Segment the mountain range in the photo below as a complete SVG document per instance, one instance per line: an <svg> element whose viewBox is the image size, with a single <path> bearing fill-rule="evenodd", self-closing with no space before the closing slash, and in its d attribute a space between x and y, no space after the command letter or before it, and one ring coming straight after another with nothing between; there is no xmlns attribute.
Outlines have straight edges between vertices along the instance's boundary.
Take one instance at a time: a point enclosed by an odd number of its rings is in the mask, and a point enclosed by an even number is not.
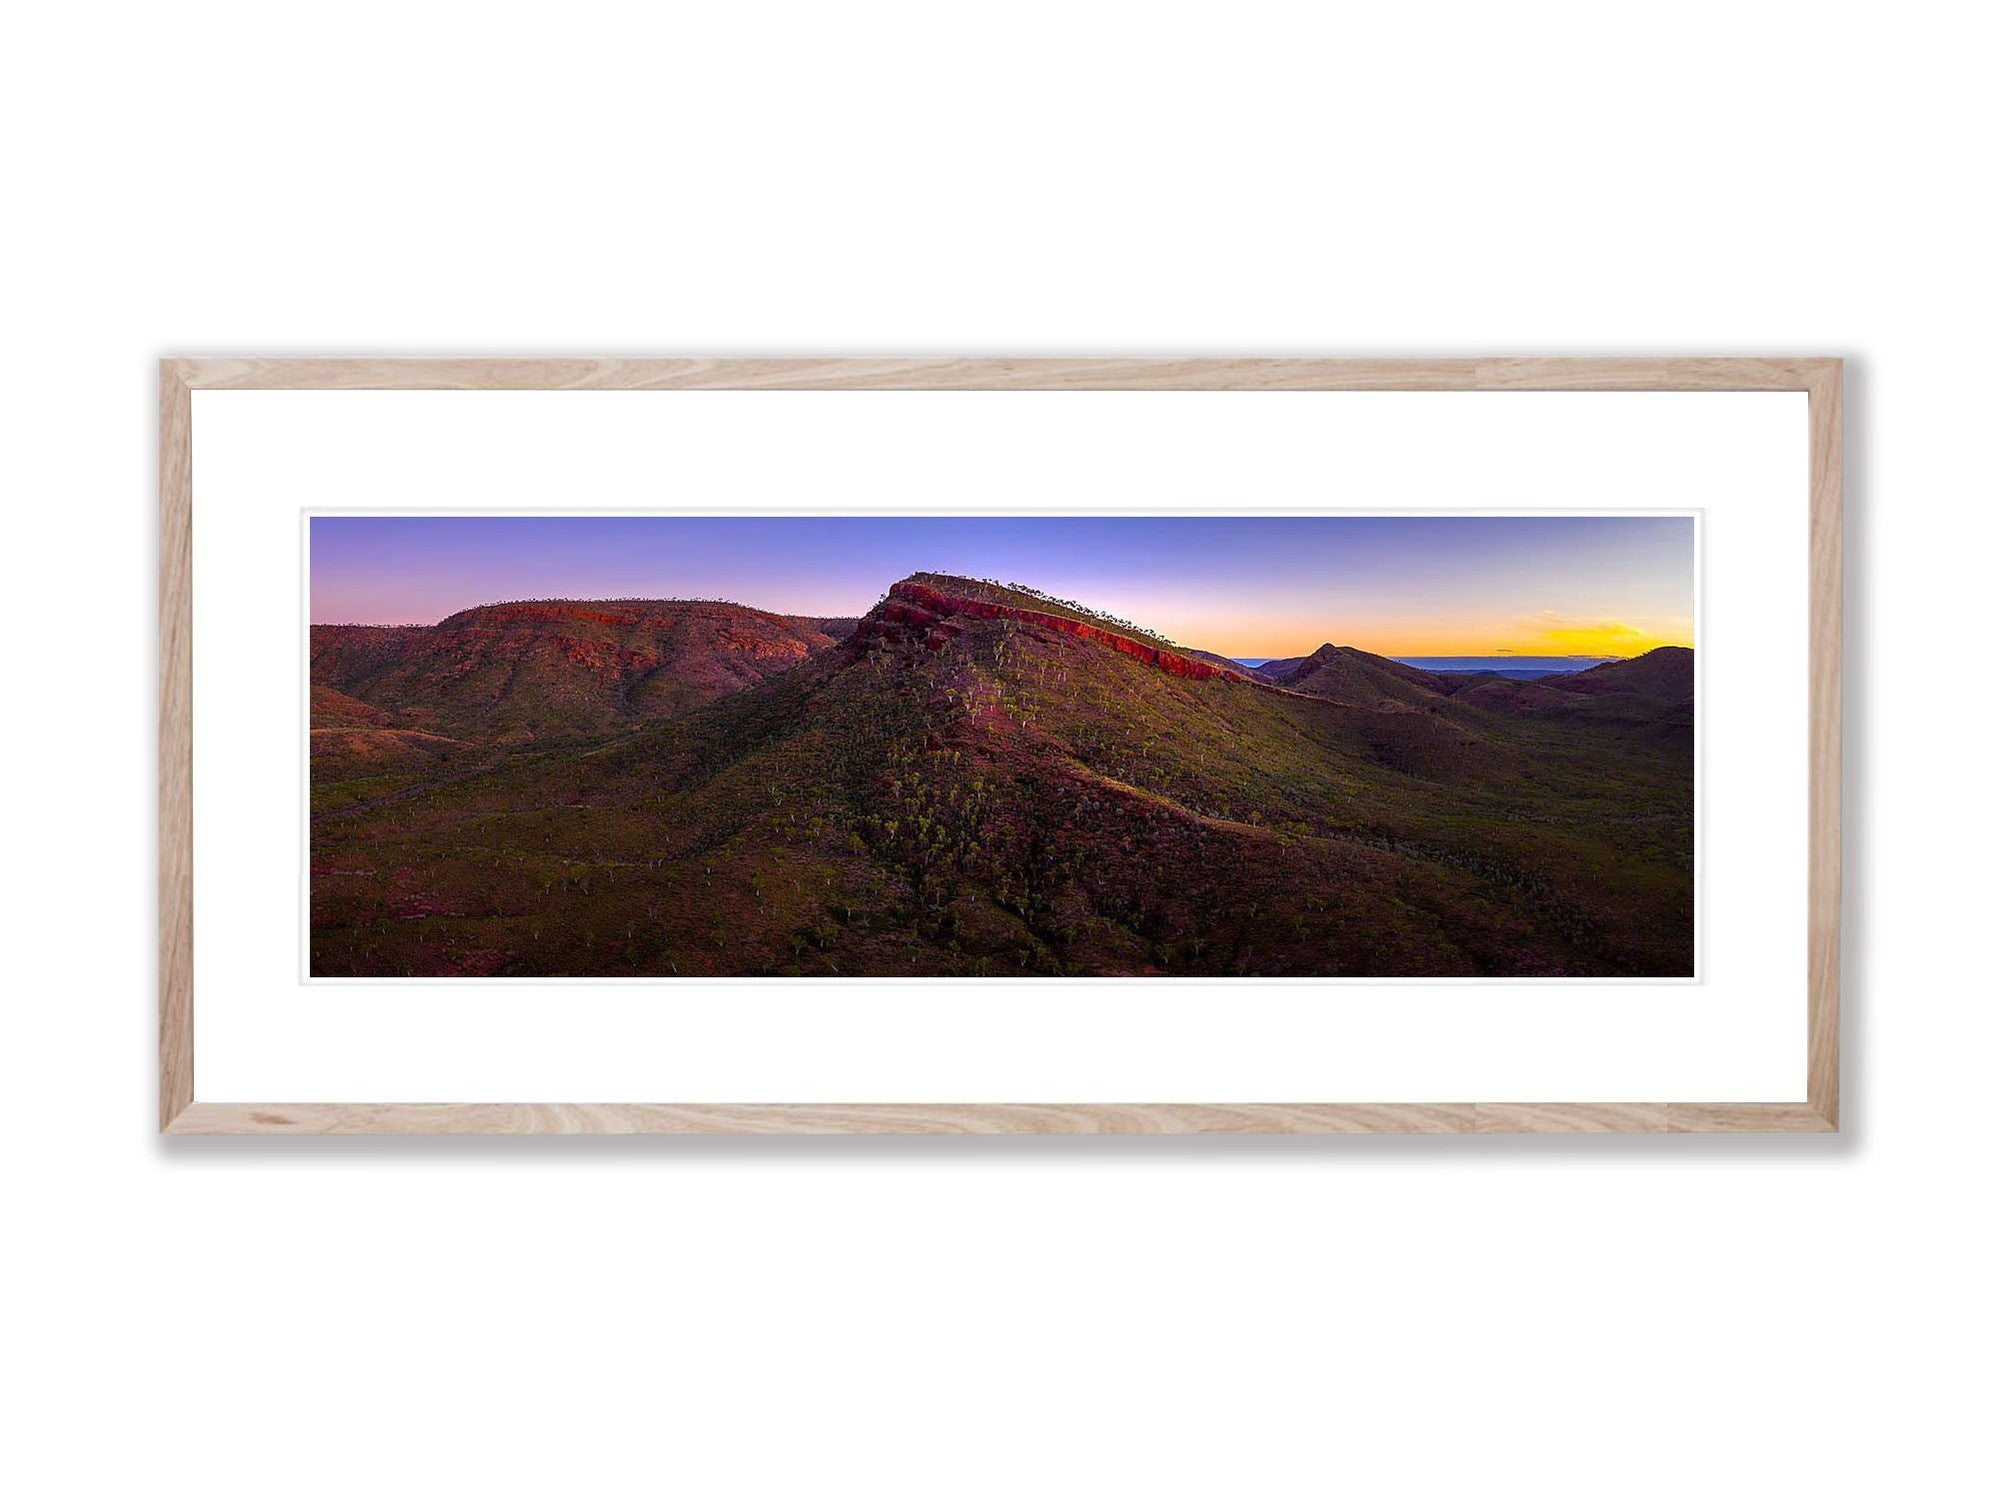
<svg viewBox="0 0 1999 1499"><path fill-rule="evenodd" d="M429 627L312 627L312 972L325 975L804 975L1677 976L1693 972L1693 652L1672 648L1537 682L1422 670L1337 644L1253 669L1031 589L939 574L913 574L860 620L788 617L710 601L535 601L474 608Z"/></svg>

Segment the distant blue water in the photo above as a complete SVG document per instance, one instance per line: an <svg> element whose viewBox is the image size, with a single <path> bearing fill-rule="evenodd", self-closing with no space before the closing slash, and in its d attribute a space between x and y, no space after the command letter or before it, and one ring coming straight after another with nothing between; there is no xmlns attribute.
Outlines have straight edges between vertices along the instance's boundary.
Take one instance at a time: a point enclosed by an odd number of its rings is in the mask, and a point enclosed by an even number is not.
<svg viewBox="0 0 1999 1499"><path fill-rule="evenodd" d="M1545 676L1580 671L1618 658L1596 657L1551 657L1516 655L1497 656L1408 657L1395 659L1420 669L1439 672L1489 672L1516 679L1529 680Z"/></svg>
<svg viewBox="0 0 1999 1499"><path fill-rule="evenodd" d="M1504 655L1500 656L1452 656L1391 658L1420 669L1439 672L1488 672L1519 680L1531 680L1545 676L1579 671L1619 658ZM1259 667L1272 658L1236 658L1246 666Z"/></svg>

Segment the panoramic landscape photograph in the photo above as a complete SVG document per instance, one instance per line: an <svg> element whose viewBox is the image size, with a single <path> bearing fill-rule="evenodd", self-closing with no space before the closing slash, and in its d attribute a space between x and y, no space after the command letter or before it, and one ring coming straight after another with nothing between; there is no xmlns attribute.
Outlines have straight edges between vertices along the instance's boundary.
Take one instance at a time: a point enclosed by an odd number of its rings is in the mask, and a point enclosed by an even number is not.
<svg viewBox="0 0 1999 1499"><path fill-rule="evenodd" d="M1420 515L1277 517L312 516L309 523L309 974L321 978L1031 977L1688 978L1695 974L1695 521L1688 515Z"/></svg>

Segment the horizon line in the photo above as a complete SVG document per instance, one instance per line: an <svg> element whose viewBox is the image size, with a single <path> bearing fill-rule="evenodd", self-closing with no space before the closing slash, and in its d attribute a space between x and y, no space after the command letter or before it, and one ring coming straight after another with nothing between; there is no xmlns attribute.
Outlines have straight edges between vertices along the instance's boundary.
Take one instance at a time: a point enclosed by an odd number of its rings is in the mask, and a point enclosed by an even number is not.
<svg viewBox="0 0 1999 1499"><path fill-rule="evenodd" d="M717 604L786 619L863 619L867 614L792 613L721 597L677 597L646 595L586 596L574 595L550 595L491 600L456 608L432 621L308 620L308 628L433 629L452 617L481 610L525 604ZM1656 649L1695 649L1694 645L1665 640L1631 654L1522 651L1516 648L1444 651L1433 650L1398 652L1327 639L1312 650L1333 647L1358 650L1393 660L1467 658L1606 662L1636 660ZM1249 666L1253 656L1258 663L1313 653L1309 651L1290 653L1208 653ZM1180 650L1206 650L1174 639L1171 643ZM1131 626L1155 634L1143 625Z"/></svg>
<svg viewBox="0 0 1999 1499"><path fill-rule="evenodd" d="M1044 599L1056 613L1071 605L1142 633L1242 654L1309 652L1329 636L1408 653L1479 652L1624 659L1658 645L1691 642L1698 630L1697 523L1691 516L1182 518L860 517L813 518L313 516L307 531L308 617L320 624L432 625L462 610L528 599L713 601L802 618L860 617L899 579L937 583L937 577L1010 587Z"/></svg>

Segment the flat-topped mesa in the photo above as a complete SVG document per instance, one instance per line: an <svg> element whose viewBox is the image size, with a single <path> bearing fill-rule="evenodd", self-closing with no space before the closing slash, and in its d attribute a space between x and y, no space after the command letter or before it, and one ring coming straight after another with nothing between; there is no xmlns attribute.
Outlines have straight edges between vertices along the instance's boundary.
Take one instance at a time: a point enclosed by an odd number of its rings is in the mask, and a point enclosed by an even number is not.
<svg viewBox="0 0 1999 1499"><path fill-rule="evenodd" d="M633 598L592 600L534 599L490 603L463 609L439 621L434 628L444 631L543 625L592 625L654 630L679 626L692 621L766 622L787 626L806 624L840 627L825 632L844 635L852 620L783 615L721 599L659 599Z"/></svg>
<svg viewBox="0 0 1999 1499"><path fill-rule="evenodd" d="M590 624L612 626L634 626L649 623L647 606L634 603L601 601L534 600L481 605L459 611L440 621L435 628L442 630L488 629L520 625L551 624Z"/></svg>
<svg viewBox="0 0 1999 1499"><path fill-rule="evenodd" d="M919 639L928 650L940 650L965 629L964 619L1009 619L1089 640L1136 658L1170 674L1195 680L1215 679L1262 686L1245 674L1084 621L1052 613L952 594L923 583L907 580L893 584L886 599L850 637L857 648L876 640L891 640L900 632Z"/></svg>
<svg viewBox="0 0 1999 1499"><path fill-rule="evenodd" d="M776 615L721 601L529 599L483 605L454 613L436 625L400 627L313 625L310 632L312 682L389 714L415 715L394 725L484 743L509 735L588 737L665 719L798 666L843 639L852 622Z"/></svg>

